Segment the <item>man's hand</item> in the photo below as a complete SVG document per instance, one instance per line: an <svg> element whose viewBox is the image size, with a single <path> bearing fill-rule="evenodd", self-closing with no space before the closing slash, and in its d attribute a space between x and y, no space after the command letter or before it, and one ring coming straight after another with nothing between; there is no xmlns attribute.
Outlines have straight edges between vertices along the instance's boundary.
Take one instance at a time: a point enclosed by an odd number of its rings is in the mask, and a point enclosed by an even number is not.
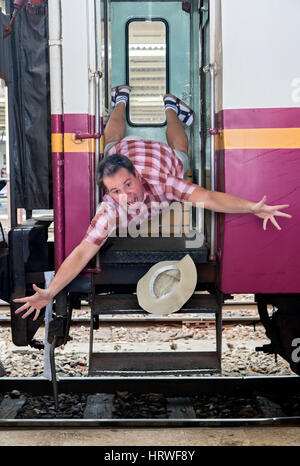
<svg viewBox="0 0 300 466"><path fill-rule="evenodd" d="M12 300L17 303L26 303L14 312L17 314L27 309L27 311L22 317L24 319L33 312L36 311L33 321L37 319L40 313L40 310L44 307L64 288L75 278L88 263L91 259L99 250L100 246L89 242L83 239L81 242L64 261L59 268L52 281L47 289L41 289L34 284L33 288L36 293L29 297L23 297Z"/></svg>
<svg viewBox="0 0 300 466"><path fill-rule="evenodd" d="M280 211L290 206L288 204L284 205L268 206L270 205L265 204L266 196L264 196L261 200L252 207L253 214L259 217L264 219L263 222L263 228L265 231L269 219L277 229L281 231L281 228L274 217L275 216L279 216L289 218L293 217L291 215Z"/></svg>
<svg viewBox="0 0 300 466"><path fill-rule="evenodd" d="M27 317L36 310L33 320L35 321L38 317L41 309L49 304L53 298L52 294L46 289L42 289L37 286L33 283L33 288L36 292L35 294L29 297L18 298L13 300L14 302L19 303L26 303L16 310L14 314L18 314L27 309L29 310L21 316L23 319Z"/></svg>

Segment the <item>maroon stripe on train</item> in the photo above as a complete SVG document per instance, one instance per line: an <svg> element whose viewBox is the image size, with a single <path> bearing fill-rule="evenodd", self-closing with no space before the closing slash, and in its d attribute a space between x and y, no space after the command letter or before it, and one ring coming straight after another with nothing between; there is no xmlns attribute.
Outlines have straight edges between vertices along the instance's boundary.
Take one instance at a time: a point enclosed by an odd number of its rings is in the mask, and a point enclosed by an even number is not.
<svg viewBox="0 0 300 466"><path fill-rule="evenodd" d="M52 133L59 134L63 133L63 119L61 114L54 114L56 115L51 115L51 129Z"/></svg>
<svg viewBox="0 0 300 466"><path fill-rule="evenodd" d="M64 171L63 167L64 159L64 154L61 152L52 152L52 168L53 190L54 227L55 249L55 270L57 270L65 258L65 226L64 203ZM61 134L63 131L63 119L62 115L51 115L51 130L53 134Z"/></svg>
<svg viewBox="0 0 300 466"><path fill-rule="evenodd" d="M93 134L95 129L95 115L79 114L64 114L64 133L85 133L87 132Z"/></svg>
<svg viewBox="0 0 300 466"><path fill-rule="evenodd" d="M227 109L223 110L219 113L217 118L220 123L222 122L222 127L228 129L266 128L289 128L300 127L300 107L293 107L291 108L263 108L241 109Z"/></svg>

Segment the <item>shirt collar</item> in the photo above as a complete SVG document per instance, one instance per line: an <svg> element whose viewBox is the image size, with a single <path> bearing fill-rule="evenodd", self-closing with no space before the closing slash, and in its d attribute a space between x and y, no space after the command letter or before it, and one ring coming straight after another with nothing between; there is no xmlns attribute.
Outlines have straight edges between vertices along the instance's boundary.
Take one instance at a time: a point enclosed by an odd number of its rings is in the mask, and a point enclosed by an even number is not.
<svg viewBox="0 0 300 466"><path fill-rule="evenodd" d="M143 201L145 201L145 200L150 193L151 195L151 190L149 185L147 181L145 179L141 178L142 183L143 187L144 194Z"/></svg>

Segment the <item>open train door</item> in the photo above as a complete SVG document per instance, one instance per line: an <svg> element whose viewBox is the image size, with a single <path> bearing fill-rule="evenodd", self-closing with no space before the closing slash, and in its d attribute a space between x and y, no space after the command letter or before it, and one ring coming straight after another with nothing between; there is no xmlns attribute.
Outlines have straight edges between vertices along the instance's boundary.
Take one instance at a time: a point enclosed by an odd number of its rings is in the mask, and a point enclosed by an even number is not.
<svg viewBox="0 0 300 466"><path fill-rule="evenodd" d="M10 199L11 227L8 233L9 291L7 300L11 302L11 326L13 343L18 346L26 346L32 343L34 335L43 321L42 312L38 320L20 318L15 312L17 306L12 299L33 293L32 283L43 285L44 278L43 272L53 270L51 245L48 241L48 230L52 218L34 218L33 214L34 210L52 209L52 183L50 113L50 97L48 47L48 15L47 2L43 0L36 0L32 2L17 0L6 0L5 30L0 31L1 49L6 72L8 91L9 159L10 173ZM26 212L26 219L18 215L18 208ZM35 274L42 272L42 281L37 281Z"/></svg>
<svg viewBox="0 0 300 466"><path fill-rule="evenodd" d="M7 237L6 239L3 228L0 221L0 299L6 301L4 302L9 302L10 297L9 286L9 272L8 268L9 264ZM9 22L8 16L3 13L0 7L0 78L4 80L7 85L8 79L8 56L7 43L3 38L4 34L4 30L7 26Z"/></svg>
<svg viewBox="0 0 300 466"><path fill-rule="evenodd" d="M1 222L0 223L0 299L4 301L9 302L9 283L8 262L8 245L4 233Z"/></svg>

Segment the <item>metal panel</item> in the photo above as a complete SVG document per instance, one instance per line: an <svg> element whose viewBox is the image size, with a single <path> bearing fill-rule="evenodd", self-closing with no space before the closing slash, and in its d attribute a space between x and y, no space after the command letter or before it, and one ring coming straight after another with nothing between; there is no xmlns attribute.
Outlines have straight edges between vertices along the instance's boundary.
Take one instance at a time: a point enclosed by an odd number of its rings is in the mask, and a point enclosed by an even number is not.
<svg viewBox="0 0 300 466"><path fill-rule="evenodd" d="M170 67L169 73L170 79L170 93L174 94L185 101L189 106L190 98L190 14L182 10L182 1L158 2L145 1L138 2L120 1L111 3L111 32L112 42L111 46L112 56L112 87L126 82L125 35L125 26L128 19L137 18L163 18L168 22L169 26L170 55L169 59ZM134 134L146 137L149 139L166 142L165 134L165 128L157 127L131 127L127 125L127 134ZM185 130L189 134L190 130Z"/></svg>
<svg viewBox="0 0 300 466"><path fill-rule="evenodd" d="M115 265L111 264L106 265L106 264L101 267L102 272L93 276L93 280L95 285L100 288L103 287L106 292L111 288L114 288L119 285L127 286L131 285L135 288L137 282L149 269L152 264L139 264L119 264ZM208 283L214 285L217 275L215 264L201 264L197 265L196 264L198 280L197 289L204 289L198 285L203 285L205 290ZM128 292L128 288L126 291L125 292Z"/></svg>
<svg viewBox="0 0 300 466"><path fill-rule="evenodd" d="M130 313L127 311L134 311L135 314L140 313L147 313L141 309L138 303L136 295L124 294L110 294L106 295L95 295L92 305L92 315L111 313L118 310L118 314L123 312ZM216 295L204 294L194 294L184 305L178 312L183 313L181 312L212 313L220 313L221 311Z"/></svg>
<svg viewBox="0 0 300 466"><path fill-rule="evenodd" d="M63 94L64 130L64 169L65 233L65 256L69 255L74 248L79 244L85 233L95 212L95 146L93 138L94 131L99 122L95 122L96 108L96 39L95 4L93 0L84 1L78 0L70 1L62 0L62 32ZM92 137L82 140L75 140L75 134L87 133Z"/></svg>
<svg viewBox="0 0 300 466"><path fill-rule="evenodd" d="M200 352L165 352L133 353L129 352L125 353L93 353L90 361L89 370L89 375L96 375L112 373L118 373L125 372L129 375L136 372L142 373L149 372L158 374L163 372L184 374L190 372L196 373L199 372L204 372L208 373L220 371L220 363L216 352Z"/></svg>
<svg viewBox="0 0 300 466"><path fill-rule="evenodd" d="M196 263L204 263L208 262L208 252L206 247L189 249L186 246L187 237L177 237L165 238L161 237L155 238L110 238L101 252L100 259L101 265L108 264L125 264L134 263L138 264L147 263L153 264L159 261L168 260L178 260L188 253Z"/></svg>
<svg viewBox="0 0 300 466"><path fill-rule="evenodd" d="M222 6L223 66L224 79L223 84L223 108L261 108L292 107L299 106L300 98L300 63L295 57L299 56L299 28L300 4L298 0L290 0L283 4L281 0L253 0L249 1L231 0L223 0Z"/></svg>
<svg viewBox="0 0 300 466"><path fill-rule="evenodd" d="M257 148L245 148L246 140L242 143L240 148L231 148L225 145L223 152L218 158L220 175L222 175L226 192L259 202L263 195L267 195L267 203L271 205L282 204L291 205L285 211L292 215L292 220L278 217L282 231L278 231L270 222L265 232L262 227L262 220L250 214L246 215L225 214L223 227L219 232L219 252L221 259L222 291L226 293L300 293L299 279L300 265L298 259L300 255L299 233L300 229L299 208L299 178L300 174L299 141L296 137L289 142L296 144L294 149L260 147L257 143ZM272 125L267 130L271 136L282 128L289 130L296 126L300 127L300 110L297 115L293 109L256 109L252 111L242 109L238 110L227 110L224 115L224 134L227 129L238 134L250 127L257 138L266 125Z"/></svg>
<svg viewBox="0 0 300 466"><path fill-rule="evenodd" d="M79 0L62 0L61 4L62 10L62 21L63 81L63 95L64 113L69 114L83 114L88 113L89 93L89 57L88 28L92 26L88 22L88 10L90 2Z"/></svg>
<svg viewBox="0 0 300 466"><path fill-rule="evenodd" d="M294 394L299 394L300 384L300 376L269 376L265 377L261 376L245 377L202 377L174 377L170 376L154 377L121 377L115 376L113 377L60 377L58 384L59 393L114 393L118 391L142 393L165 393L169 395L204 393L221 393L233 395L249 393L249 391L260 390L268 392L270 389L273 394L279 394L284 392L289 395ZM41 377L25 378L4 377L0 379L0 392L3 393L16 389L24 392L35 394L52 394L52 386L47 379Z"/></svg>

